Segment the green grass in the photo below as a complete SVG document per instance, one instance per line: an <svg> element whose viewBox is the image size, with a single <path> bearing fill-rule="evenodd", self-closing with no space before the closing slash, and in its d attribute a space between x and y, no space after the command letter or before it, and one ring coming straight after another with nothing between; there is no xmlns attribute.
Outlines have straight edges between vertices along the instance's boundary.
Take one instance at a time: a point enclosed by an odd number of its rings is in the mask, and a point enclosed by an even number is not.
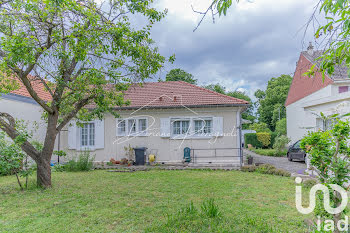
<svg viewBox="0 0 350 233"><path fill-rule="evenodd" d="M260 155L266 156L279 157L285 157L287 153L287 150L286 150L279 152L277 150L273 149L255 149L253 148L250 150Z"/></svg>
<svg viewBox="0 0 350 233"><path fill-rule="evenodd" d="M117 173L102 171L67 173L53 173L53 189L40 190L33 187L25 192L18 191L15 177L0 177L0 232L174 232L307 232L307 228L304 224L304 216L298 213L294 205L295 185L292 179L283 177L236 171L164 171L155 170L147 172ZM216 203L210 203L213 199Z"/></svg>

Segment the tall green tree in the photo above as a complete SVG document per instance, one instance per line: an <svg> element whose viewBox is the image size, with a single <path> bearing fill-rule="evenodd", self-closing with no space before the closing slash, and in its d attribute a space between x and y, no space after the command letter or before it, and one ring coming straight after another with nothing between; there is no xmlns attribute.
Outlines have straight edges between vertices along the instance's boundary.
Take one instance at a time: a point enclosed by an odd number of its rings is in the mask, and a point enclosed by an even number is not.
<svg viewBox="0 0 350 233"><path fill-rule="evenodd" d="M0 0L0 84L0 92L7 93L17 88L16 82L22 83L28 91L30 95L44 110L47 121L47 129L43 147L41 151L37 150L29 141L25 140L21 145L22 150L32 158L37 164L37 181L39 186L46 187L51 187L51 172L50 163L57 134L75 117L80 121L102 118L107 111L117 116L114 107L127 104L123 97L123 93L131 83L140 82L156 74L165 62L165 58L159 54L150 36L152 25L163 18L166 13L157 11L151 7L152 0L121 0L117 1L69 0L50 1L44 0ZM9 137L15 140L19 135L14 119L11 115L0 110L0 129L6 132ZM40 81L45 87L45 91L51 95L52 101L48 102L44 101L33 88L33 81ZM135 29L132 18L135 14L145 17L145 27ZM95 105L88 110L87 105Z"/></svg>
<svg viewBox="0 0 350 233"><path fill-rule="evenodd" d="M258 107L257 112L259 116L259 121L267 124L269 128L273 131L275 130L276 122L281 119L286 117L286 110L284 106L292 80L293 78L289 75L282 75L279 77L270 79L268 83L266 91L258 90L254 93L258 100Z"/></svg>
<svg viewBox="0 0 350 233"><path fill-rule="evenodd" d="M205 88L209 90L217 92L221 94L226 94L226 88L223 86L219 84L208 84L210 85L206 85L202 87Z"/></svg>
<svg viewBox="0 0 350 233"><path fill-rule="evenodd" d="M193 75L181 69L177 68L178 69L173 69L168 72L166 76L166 81L182 81L187 82L193 84L197 84L197 79L194 79Z"/></svg>

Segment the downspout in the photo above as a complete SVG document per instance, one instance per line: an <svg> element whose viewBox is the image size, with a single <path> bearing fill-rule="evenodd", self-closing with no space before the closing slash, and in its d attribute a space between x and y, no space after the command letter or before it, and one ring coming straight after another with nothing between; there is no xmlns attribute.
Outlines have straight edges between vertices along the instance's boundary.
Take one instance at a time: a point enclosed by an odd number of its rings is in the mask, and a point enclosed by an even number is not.
<svg viewBox="0 0 350 233"><path fill-rule="evenodd" d="M240 166L241 168L243 164L243 156L242 147L242 143L241 136L242 138L241 125L241 112L242 108L240 107L237 112L236 119L236 124L237 138L238 136L237 140L239 152Z"/></svg>

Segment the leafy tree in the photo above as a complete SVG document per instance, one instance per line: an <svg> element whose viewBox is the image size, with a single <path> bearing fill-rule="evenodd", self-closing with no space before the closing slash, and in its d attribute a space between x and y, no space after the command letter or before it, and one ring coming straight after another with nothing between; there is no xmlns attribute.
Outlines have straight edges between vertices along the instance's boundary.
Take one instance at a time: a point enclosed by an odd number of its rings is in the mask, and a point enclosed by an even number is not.
<svg viewBox="0 0 350 233"><path fill-rule="evenodd" d="M280 136L275 139L274 145L273 143L273 148L279 152L281 152L286 149L286 145L290 142L290 140L287 136L283 135Z"/></svg>
<svg viewBox="0 0 350 233"><path fill-rule="evenodd" d="M283 135L287 135L287 123L286 118L284 118L282 119L278 121L277 121L275 129L275 131L279 136Z"/></svg>
<svg viewBox="0 0 350 233"><path fill-rule="evenodd" d="M219 84L208 84L210 85L206 85L202 87L205 88L209 90L214 91L221 94L226 94L226 88L223 86Z"/></svg>
<svg viewBox="0 0 350 233"><path fill-rule="evenodd" d="M182 81L187 82L193 84L197 84L197 79L194 79L193 75L183 70L178 68L179 69L174 69L170 70L166 76L166 81Z"/></svg>
<svg viewBox="0 0 350 233"><path fill-rule="evenodd" d="M350 134L350 125L348 120L341 120L339 116L335 115L328 118L323 117L324 120L332 119L334 123L331 130L323 131L309 132L307 136L301 141L301 148L307 152L309 157L310 162L318 176L319 182L328 186L331 184L336 184L342 187L347 188L350 177L350 148L349 144ZM340 205L341 201L340 193L333 191L335 192L331 192L331 202L335 207ZM336 227L342 215L342 213L332 215ZM338 229L333 232L339 232Z"/></svg>
<svg viewBox="0 0 350 233"><path fill-rule="evenodd" d="M315 72L320 71L322 74L324 79L326 74L332 75L335 70L335 66L349 66L350 62L350 56L349 51L350 47L349 40L350 32L349 27L350 13L348 10L350 4L350 0L321 0L317 5L319 11L325 13L320 15L325 16L326 20L317 20L317 22L325 22L323 25L318 23L319 26L316 31L315 37L323 41L328 41L326 44L323 55L318 59L317 65L313 65L306 75L311 76L315 75ZM316 9L314 15L317 11ZM313 14L313 18L315 18Z"/></svg>
<svg viewBox="0 0 350 233"><path fill-rule="evenodd" d="M286 110L284 106L292 80L292 77L289 75L282 75L279 77L270 79L268 83L266 91L264 92L259 90L254 93L258 100L258 110L257 110L259 117L259 121L266 123L271 130L274 131L276 124L278 120L286 117Z"/></svg>
<svg viewBox="0 0 350 233"><path fill-rule="evenodd" d="M260 122L258 123L254 123L248 127L250 128L249 129L257 131L255 132L257 133L262 133L264 132L271 133L271 131L268 127L266 123Z"/></svg>
<svg viewBox="0 0 350 233"><path fill-rule="evenodd" d="M8 92L17 88L16 83L22 83L28 91L30 95L44 110L47 121L47 130L42 150L38 150L26 139L21 145L21 149L37 163L37 182L40 187L51 187L51 172L50 163L57 134L75 117L80 121L102 118L107 111L115 115L114 107L127 104L123 97L123 93L131 83L140 82L156 74L165 62L165 58L161 56L150 37L150 31L154 23L162 19L166 13L157 11L150 6L153 0L122 0L118 1L68 0L53 1L35 0L14 0L0 1L0 68L1 72L0 81L1 85L0 92ZM19 134L15 124L15 120L11 115L0 111L0 129L6 132L9 137L15 140ZM53 101L45 102L32 87L34 81L40 81L45 87L45 91L51 95ZM145 26L137 29L133 27L131 17L135 14L145 17L147 22ZM87 110L87 105L94 107Z"/></svg>

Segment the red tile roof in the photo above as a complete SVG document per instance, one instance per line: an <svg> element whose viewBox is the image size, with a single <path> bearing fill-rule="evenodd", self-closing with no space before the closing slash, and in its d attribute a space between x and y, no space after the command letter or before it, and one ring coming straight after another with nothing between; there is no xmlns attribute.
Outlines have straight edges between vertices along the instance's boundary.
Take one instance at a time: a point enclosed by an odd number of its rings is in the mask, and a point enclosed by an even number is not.
<svg viewBox="0 0 350 233"><path fill-rule="evenodd" d="M169 81L167 82L160 82L144 83L142 86L138 85L134 85L126 92L125 99L130 100L131 104L124 108L139 108L143 107L148 108L176 107L187 106L215 106L219 105L226 106L249 105L247 101L228 96L194 85L181 81Z"/></svg>
<svg viewBox="0 0 350 233"><path fill-rule="evenodd" d="M326 75L324 82L322 79L322 75L320 72L316 72L314 77L306 77L302 75L309 70L313 64L314 61L306 57L305 53L301 53L296 69L291 86L289 90L288 96L285 103L285 107L313 93L327 86L334 81Z"/></svg>
<svg viewBox="0 0 350 233"><path fill-rule="evenodd" d="M159 107L170 107L193 106L225 106L248 105L247 101L228 96L194 85L181 81L171 81L169 82L160 82L144 83L141 87L138 83L133 85L125 92L125 99L130 100L130 105L122 107L124 108ZM36 80L31 82L34 89L43 100L47 101L51 101L51 95L46 91L44 86L40 81ZM27 97L31 97L26 88L20 82L20 89L10 92L13 94L19 95ZM89 104L88 108L94 106Z"/></svg>
<svg viewBox="0 0 350 233"><path fill-rule="evenodd" d="M52 98L49 92L47 91L46 90L44 86L40 80L33 80L34 78L34 76L32 80L31 79L31 84L33 88L40 98L45 101L51 101ZM25 86L21 83L23 82L18 81L19 85L19 89L12 91L11 94L14 94L26 97L31 97Z"/></svg>

